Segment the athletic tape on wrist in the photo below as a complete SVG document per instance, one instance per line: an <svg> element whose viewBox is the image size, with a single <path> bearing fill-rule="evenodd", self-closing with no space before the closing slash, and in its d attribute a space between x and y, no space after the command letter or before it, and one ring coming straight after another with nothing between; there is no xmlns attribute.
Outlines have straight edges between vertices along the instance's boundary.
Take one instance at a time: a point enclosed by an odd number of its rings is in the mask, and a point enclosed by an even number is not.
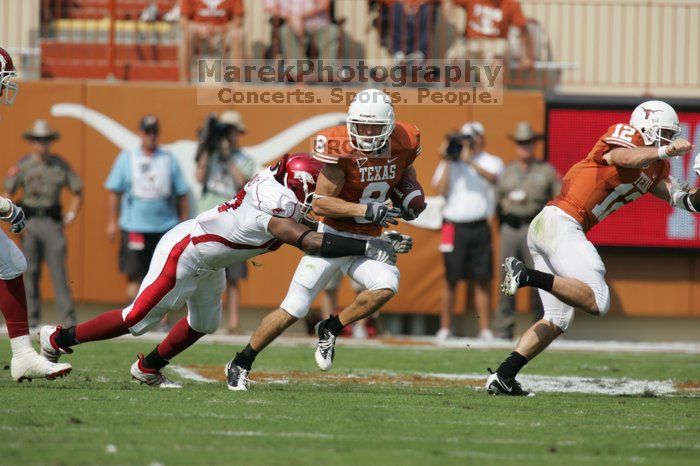
<svg viewBox="0 0 700 466"><path fill-rule="evenodd" d="M659 147L657 152L659 159L664 160L669 158L670 157L667 153L667 146L662 146L660 147Z"/></svg>

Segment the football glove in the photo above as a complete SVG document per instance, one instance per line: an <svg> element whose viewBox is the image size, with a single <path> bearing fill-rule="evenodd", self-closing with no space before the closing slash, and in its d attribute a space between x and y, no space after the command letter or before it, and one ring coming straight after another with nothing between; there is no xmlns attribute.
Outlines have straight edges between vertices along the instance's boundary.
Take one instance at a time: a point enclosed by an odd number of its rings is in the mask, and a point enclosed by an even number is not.
<svg viewBox="0 0 700 466"><path fill-rule="evenodd" d="M393 230L389 230L382 233L381 237L384 241L388 241L392 246L394 252L398 254L407 253L412 249L413 244L413 240L411 236L403 234L397 231Z"/></svg>
<svg viewBox="0 0 700 466"><path fill-rule="evenodd" d="M24 212L21 207L18 206L11 202L10 203L10 211L7 216L0 218L1 219L11 224L10 231L14 233L19 233L24 229L26 220Z"/></svg>
<svg viewBox="0 0 700 466"><path fill-rule="evenodd" d="M690 188L687 182L682 184L674 176L670 176L671 185L669 189L669 193L671 198L671 205L675 207L676 206L683 206L683 197L688 194Z"/></svg>
<svg viewBox="0 0 700 466"><path fill-rule="evenodd" d="M382 239L376 238L367 241L365 256L371 259L386 263L393 265L396 263L396 254L391 243Z"/></svg>
<svg viewBox="0 0 700 466"><path fill-rule="evenodd" d="M372 223L386 227L390 224L398 224L397 217L400 217L401 213L401 209L394 207L389 207L386 203L378 202L371 202L367 204L367 209L364 218Z"/></svg>
<svg viewBox="0 0 700 466"><path fill-rule="evenodd" d="M694 163L694 169L697 175L700 176L700 153L698 153L695 158Z"/></svg>

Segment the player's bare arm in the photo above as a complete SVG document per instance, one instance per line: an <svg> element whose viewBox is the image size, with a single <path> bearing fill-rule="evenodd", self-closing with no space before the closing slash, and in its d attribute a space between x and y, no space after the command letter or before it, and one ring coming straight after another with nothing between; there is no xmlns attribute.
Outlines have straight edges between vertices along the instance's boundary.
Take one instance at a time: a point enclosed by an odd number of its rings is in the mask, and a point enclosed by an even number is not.
<svg viewBox="0 0 700 466"><path fill-rule="evenodd" d="M333 218L354 217L363 217L372 222L386 227L390 224L398 224L396 218L400 216L400 209L391 207L384 202L370 202L366 204L349 202L337 197L341 193L345 180L345 174L341 168L327 163L319 175L312 205L314 213L320 216Z"/></svg>
<svg viewBox="0 0 700 466"><path fill-rule="evenodd" d="M681 156L691 150L693 146L689 141L681 138L675 140L666 146L656 147L615 148L603 156L604 160L610 165L614 165L626 168L642 168L658 160L662 160L671 157L676 157Z"/></svg>
<svg viewBox="0 0 700 466"><path fill-rule="evenodd" d="M316 189L312 205L314 213L321 216L334 218L343 217L356 217L363 216L366 210L366 206L361 204L349 202L338 197L342 190L345 180L345 175L342 169L336 165L325 164L318 178Z"/></svg>

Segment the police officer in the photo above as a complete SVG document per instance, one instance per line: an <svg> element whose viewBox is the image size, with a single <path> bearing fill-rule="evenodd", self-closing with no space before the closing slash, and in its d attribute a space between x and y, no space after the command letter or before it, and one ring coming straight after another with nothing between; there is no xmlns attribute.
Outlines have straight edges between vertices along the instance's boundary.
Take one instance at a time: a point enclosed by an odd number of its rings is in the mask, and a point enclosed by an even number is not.
<svg viewBox="0 0 700 466"><path fill-rule="evenodd" d="M506 257L513 256L523 260L528 266L532 266L532 261L527 244L527 234L530 222L553 197L560 193L560 180L554 167L546 162L536 159L535 154L536 143L543 136L535 133L528 122L519 122L515 129L515 133L508 136L515 142L517 159L506 166L505 170L497 186L498 215L500 220L500 263L503 263ZM512 339L514 335L515 319L514 298L501 295L498 311L497 335L503 338ZM531 293L531 304L537 321L541 316L542 308L538 293Z"/></svg>
<svg viewBox="0 0 700 466"><path fill-rule="evenodd" d="M39 326L41 305L39 285L42 260L46 260L51 276L57 305L62 323L67 326L75 325L76 321L72 294L68 284L66 265L66 241L63 228L74 222L82 203L82 195L83 183L67 162L50 151L51 146L59 137L59 133L51 129L46 120L37 120L30 131L24 132L24 137L31 145L31 152L20 160L9 172L5 180L4 187L7 194L12 195L22 188L23 196L19 203L22 207L28 219L22 242L28 265L26 285L30 328ZM73 194L68 209L64 210L61 204L61 191L66 186Z"/></svg>

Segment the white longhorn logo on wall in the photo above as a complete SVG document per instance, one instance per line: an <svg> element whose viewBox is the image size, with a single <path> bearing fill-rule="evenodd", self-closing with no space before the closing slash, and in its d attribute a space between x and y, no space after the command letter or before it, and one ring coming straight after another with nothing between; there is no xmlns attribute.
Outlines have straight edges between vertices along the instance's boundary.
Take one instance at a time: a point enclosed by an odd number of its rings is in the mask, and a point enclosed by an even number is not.
<svg viewBox="0 0 700 466"><path fill-rule="evenodd" d="M265 166L296 147L300 143L315 135L323 129L345 123L346 113L327 113L303 120L272 136L261 143L240 148L242 151L260 166ZM59 103L51 106L51 115L55 117L65 117L79 120L99 133L121 150L129 149L140 144L139 136L117 121L97 111L79 104L69 103ZM199 197L202 186L195 178L196 169L195 156L197 140L179 140L162 144L163 148L174 154L182 170L193 197ZM441 197L426 198L428 207L418 219L410 222L414 227L434 229L440 228L442 220L441 212L445 200ZM306 173L312 181L311 175ZM116 158L116 152L112 155Z"/></svg>

